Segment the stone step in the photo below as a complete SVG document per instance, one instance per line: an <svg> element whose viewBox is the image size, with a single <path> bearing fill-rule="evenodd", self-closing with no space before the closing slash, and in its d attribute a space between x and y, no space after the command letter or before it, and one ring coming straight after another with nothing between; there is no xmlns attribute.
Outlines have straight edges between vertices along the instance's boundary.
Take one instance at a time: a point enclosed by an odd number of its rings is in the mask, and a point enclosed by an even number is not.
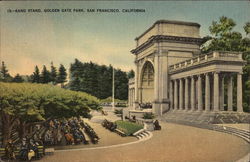
<svg viewBox="0 0 250 162"><path fill-rule="evenodd" d="M149 132L145 131L142 132L137 135L136 134L136 138L140 139L138 140L143 139L149 136L150 135Z"/></svg>
<svg viewBox="0 0 250 162"><path fill-rule="evenodd" d="M240 129L226 127L228 128L226 130L224 125L224 127L222 126L215 125L209 124L199 123L195 122L185 121L176 120L166 119L164 120L163 118L163 121L173 122L174 123L186 125L192 126L200 128L212 130L221 132L231 134L239 137L245 140L250 143L250 138L249 131L240 130Z"/></svg>

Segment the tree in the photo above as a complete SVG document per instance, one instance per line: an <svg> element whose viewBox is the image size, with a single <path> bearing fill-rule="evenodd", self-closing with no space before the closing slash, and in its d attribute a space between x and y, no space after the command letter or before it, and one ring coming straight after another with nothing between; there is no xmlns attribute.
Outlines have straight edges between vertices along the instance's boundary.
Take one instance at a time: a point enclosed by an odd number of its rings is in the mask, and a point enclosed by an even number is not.
<svg viewBox="0 0 250 162"><path fill-rule="evenodd" d="M244 27L244 29L247 35L249 35L250 33L250 22L247 22Z"/></svg>
<svg viewBox="0 0 250 162"><path fill-rule="evenodd" d="M131 69L128 73L128 79L134 78L135 74L136 73L132 70Z"/></svg>
<svg viewBox="0 0 250 162"><path fill-rule="evenodd" d="M66 80L67 76L67 73L65 67L61 64L60 63L59 71L57 79L57 83L60 83L61 85L61 87L63 87L65 82L68 80Z"/></svg>
<svg viewBox="0 0 250 162"><path fill-rule="evenodd" d="M32 76L31 79L32 77L32 82L35 83L40 83L41 82L40 73L38 66L35 66L35 71L34 71Z"/></svg>
<svg viewBox="0 0 250 162"><path fill-rule="evenodd" d="M0 83L0 119L4 146L7 142L7 140L11 138L11 132L18 127L19 137L20 138L24 137L27 133L28 128L35 122L39 121L43 121L51 117L55 118L59 118L80 117L78 116L89 117L90 109L96 110L100 110L99 101L97 98L85 93L81 92L76 92L60 88L50 85L33 84L27 83Z"/></svg>
<svg viewBox="0 0 250 162"><path fill-rule="evenodd" d="M25 81L24 80L19 74L18 74L13 78L12 82L20 83Z"/></svg>
<svg viewBox="0 0 250 162"><path fill-rule="evenodd" d="M243 38L242 34L239 32L233 31L233 29L236 25L236 24L233 19L224 16L220 17L219 22L213 21L211 26L209 28L210 32L212 36L207 36L203 39L206 40L202 46L202 51L204 52L217 51L231 51L242 52L243 56L243 59L247 62L245 66L243 68L243 74L242 78L243 82L243 105L244 111L250 111L249 109L250 105L250 99L249 101L250 95L250 42L249 34L250 28L250 22L247 22L244 27L244 29L247 35L247 37ZM236 81L236 77L234 80Z"/></svg>
<svg viewBox="0 0 250 162"><path fill-rule="evenodd" d="M7 82L11 82L12 81L12 77L11 76L8 72L7 68L3 60L2 63L2 64L0 72L1 73L0 80L0 81Z"/></svg>
<svg viewBox="0 0 250 162"><path fill-rule="evenodd" d="M47 69L45 65L43 65L43 69L41 73L41 83L42 83L46 84L50 82L50 73Z"/></svg>
<svg viewBox="0 0 250 162"><path fill-rule="evenodd" d="M101 99L105 99L112 96L112 82L113 68L110 64L109 66L103 65L99 65L95 63L91 62L83 63L76 59L75 58L75 62L70 66L70 77L69 88L72 90L78 91L82 91L88 93ZM119 69L115 69L116 72L115 77L115 87L116 91L115 96L118 99L126 100L128 95L127 93L128 85L128 80L127 73L122 71Z"/></svg>
<svg viewBox="0 0 250 162"><path fill-rule="evenodd" d="M55 85L57 81L57 71L55 66L54 68L53 62L51 62L51 66L50 77L50 81Z"/></svg>

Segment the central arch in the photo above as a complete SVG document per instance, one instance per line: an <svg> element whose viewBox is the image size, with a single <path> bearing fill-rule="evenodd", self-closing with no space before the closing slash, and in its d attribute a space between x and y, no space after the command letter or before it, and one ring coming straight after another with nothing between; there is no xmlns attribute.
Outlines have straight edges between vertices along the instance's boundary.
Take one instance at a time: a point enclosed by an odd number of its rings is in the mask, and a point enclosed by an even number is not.
<svg viewBox="0 0 250 162"><path fill-rule="evenodd" d="M143 66L141 74L141 103L152 103L154 99L154 68L151 62L148 61L147 60Z"/></svg>

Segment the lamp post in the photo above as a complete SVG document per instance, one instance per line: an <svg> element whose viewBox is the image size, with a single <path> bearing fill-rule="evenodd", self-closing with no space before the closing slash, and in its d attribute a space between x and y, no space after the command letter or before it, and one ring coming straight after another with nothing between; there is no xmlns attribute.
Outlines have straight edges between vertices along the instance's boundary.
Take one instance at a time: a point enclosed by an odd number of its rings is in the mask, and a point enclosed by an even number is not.
<svg viewBox="0 0 250 162"><path fill-rule="evenodd" d="M113 70L112 81L112 109L114 112L115 106L115 70L113 66Z"/></svg>

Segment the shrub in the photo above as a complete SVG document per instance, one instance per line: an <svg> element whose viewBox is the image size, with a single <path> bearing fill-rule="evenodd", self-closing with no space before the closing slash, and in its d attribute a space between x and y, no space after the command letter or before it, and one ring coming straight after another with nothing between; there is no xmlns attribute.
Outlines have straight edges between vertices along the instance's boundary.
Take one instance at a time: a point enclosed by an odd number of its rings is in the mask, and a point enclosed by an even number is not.
<svg viewBox="0 0 250 162"><path fill-rule="evenodd" d="M143 119L153 119L155 117L153 113L144 113L143 115Z"/></svg>
<svg viewBox="0 0 250 162"><path fill-rule="evenodd" d="M134 133L143 128L143 125L138 124L126 121L122 121L120 120L115 122L117 125L117 129L121 130L122 131L128 136L132 135Z"/></svg>

